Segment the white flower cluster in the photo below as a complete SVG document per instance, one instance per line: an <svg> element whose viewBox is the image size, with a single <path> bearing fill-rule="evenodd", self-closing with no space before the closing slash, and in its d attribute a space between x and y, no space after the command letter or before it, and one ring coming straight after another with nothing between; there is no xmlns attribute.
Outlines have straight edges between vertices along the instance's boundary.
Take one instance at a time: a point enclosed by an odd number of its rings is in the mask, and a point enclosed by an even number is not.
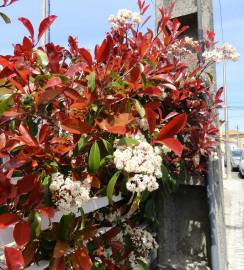
<svg viewBox="0 0 244 270"><path fill-rule="evenodd" d="M155 177L156 176L151 175L139 174L135 174L134 176L128 179L127 185L126 185L128 190L132 192L142 192L146 189L150 192L154 191L154 190L158 189L159 186Z"/></svg>
<svg viewBox="0 0 244 270"><path fill-rule="evenodd" d="M203 54L203 56L206 62L220 62L225 60L226 61L238 61L240 57L240 55L237 51L231 44L225 43L222 46L211 50L205 51Z"/></svg>
<svg viewBox="0 0 244 270"><path fill-rule="evenodd" d="M122 170L128 173L135 174L127 180L127 189L132 192L141 192L145 190L152 191L158 189L159 186L157 182L157 178L162 178L161 164L162 165L161 151L159 147L154 147L147 142L143 135L137 135L134 137L138 142L138 144L127 146L122 145L117 145L117 149L114 153L114 162L117 169Z"/></svg>
<svg viewBox="0 0 244 270"><path fill-rule="evenodd" d="M115 223L119 220L121 216L118 210L114 211L112 211L106 214L102 213L103 212L98 212L97 215L98 220L101 221L107 221L111 223Z"/></svg>
<svg viewBox="0 0 244 270"><path fill-rule="evenodd" d="M88 182L84 182L82 183L78 181L74 181L70 178L66 178L65 180L63 175L59 173L56 173L52 175L52 181L49 188L52 194L52 199L55 204L60 211L64 214L75 213L77 213L84 203L86 203L90 198L89 194L90 192L90 186Z"/></svg>
<svg viewBox="0 0 244 270"><path fill-rule="evenodd" d="M129 260L131 269L134 270L140 270L142 269L141 265L136 261L139 260L140 260L147 264L148 264L148 261L143 257L137 257L134 252L131 252L129 256Z"/></svg>
<svg viewBox="0 0 244 270"><path fill-rule="evenodd" d="M194 39L187 36L184 38L184 40L186 45L192 46L195 47L193 46L198 46L199 44L199 42L195 40Z"/></svg>
<svg viewBox="0 0 244 270"><path fill-rule="evenodd" d="M111 27L116 30L117 29L118 29L121 24L131 23L136 24L140 24L141 22L141 17L140 13L136 12L133 12L129 10L125 9L122 9L118 11L117 15L110 15L108 20L111 24Z"/></svg>
<svg viewBox="0 0 244 270"><path fill-rule="evenodd" d="M184 57L190 55L192 55L196 50L197 46L199 46L199 43L192 38L188 37L186 37L182 40L177 40L167 48L167 54L175 56L179 56Z"/></svg>
<svg viewBox="0 0 244 270"><path fill-rule="evenodd" d="M158 244L155 240L151 233L144 229L137 227L133 228L129 225L125 223L124 222L122 231L118 234L117 233L116 237L113 239L122 243L126 243L125 242L128 236L132 242L134 247L133 249L136 250L130 253L129 260L131 267L132 270L137 269L138 265L139 264L135 261L139 259L145 261L147 264L147 260L150 254L150 252L158 248Z"/></svg>
<svg viewBox="0 0 244 270"><path fill-rule="evenodd" d="M144 257L148 257L149 253L153 250L158 248L158 244L155 240L151 233L141 228L135 227L137 228L133 228L131 233L130 234L131 239L133 243L136 248L137 252L144 255Z"/></svg>

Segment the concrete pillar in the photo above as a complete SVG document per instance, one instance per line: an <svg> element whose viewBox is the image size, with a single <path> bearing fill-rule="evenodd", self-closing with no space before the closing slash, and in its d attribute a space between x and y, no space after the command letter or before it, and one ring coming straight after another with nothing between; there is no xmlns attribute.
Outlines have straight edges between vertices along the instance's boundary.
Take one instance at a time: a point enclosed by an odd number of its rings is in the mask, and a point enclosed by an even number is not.
<svg viewBox="0 0 244 270"><path fill-rule="evenodd" d="M194 176L187 175L181 182L177 192L166 196L163 192L158 192L158 218L159 222L158 239L160 246L158 252L158 264L157 269L176 269L182 270L199 269L227 270L226 241L223 208L223 189L221 165L221 159L219 160L209 160L208 172L205 177L199 179ZM190 26L189 30L185 34L197 40L202 40L207 31L213 31L213 17L212 0L175 0L175 7L171 18L178 18L182 24ZM156 20L160 19L159 7L170 7L172 0L156 0ZM215 67L211 67L210 71L215 79ZM217 87L213 87L214 92Z"/></svg>

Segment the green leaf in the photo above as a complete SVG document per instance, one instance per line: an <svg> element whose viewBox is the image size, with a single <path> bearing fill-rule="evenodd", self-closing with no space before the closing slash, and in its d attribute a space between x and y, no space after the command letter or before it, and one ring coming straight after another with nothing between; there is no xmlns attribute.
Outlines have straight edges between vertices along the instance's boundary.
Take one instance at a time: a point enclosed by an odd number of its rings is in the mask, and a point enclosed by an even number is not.
<svg viewBox="0 0 244 270"><path fill-rule="evenodd" d="M106 149L106 151L110 154L114 153L113 152L113 147L110 142L106 141L108 140L103 139L103 143Z"/></svg>
<svg viewBox="0 0 244 270"><path fill-rule="evenodd" d="M88 141L89 137L85 134L83 135L82 135L77 144L77 151L80 152L86 145Z"/></svg>
<svg viewBox="0 0 244 270"><path fill-rule="evenodd" d="M31 226L34 238L35 237L39 237L39 236L41 232L41 217L39 213L35 211L33 211L29 214L28 221Z"/></svg>
<svg viewBox="0 0 244 270"><path fill-rule="evenodd" d="M10 123L10 128L12 131L13 132L17 131L16 130L16 124L15 120L12 120Z"/></svg>
<svg viewBox="0 0 244 270"><path fill-rule="evenodd" d="M133 101L135 105L137 111L143 119L144 116L145 118L145 110L143 106L142 105L139 100L135 99L133 99Z"/></svg>
<svg viewBox="0 0 244 270"><path fill-rule="evenodd" d="M120 171L117 171L112 177L109 182L107 187L107 191L106 191L108 199L110 204L112 204L112 199L114 191L115 186L120 174Z"/></svg>
<svg viewBox="0 0 244 270"><path fill-rule="evenodd" d="M113 158L113 155L108 155L106 156L102 159L100 163L100 167L104 166L108 161L113 160L114 156Z"/></svg>
<svg viewBox="0 0 244 270"><path fill-rule="evenodd" d="M99 147L97 143L98 142L94 142L94 143L91 148L89 155L88 162L89 170L94 173L98 170L100 166L100 162L101 160Z"/></svg>
<svg viewBox="0 0 244 270"><path fill-rule="evenodd" d="M44 179L42 176L42 184L44 188L44 199L43 197L44 202L48 205L52 205L51 193L49 188L51 181L51 176L47 175L49 176L44 176Z"/></svg>
<svg viewBox="0 0 244 270"><path fill-rule="evenodd" d="M37 58L39 66L40 65L44 67L45 67L49 64L49 60L47 55L46 52L45 52L41 50L36 50Z"/></svg>
<svg viewBox="0 0 244 270"><path fill-rule="evenodd" d="M68 215L63 215L60 221L59 225L59 229L58 234L59 240L64 241L70 240L69 239L71 230L73 226L75 219L75 218L74 214L70 214Z"/></svg>
<svg viewBox="0 0 244 270"><path fill-rule="evenodd" d="M142 194L138 193L137 194L133 201L130 209L128 213L128 216L130 216L134 214L136 212L140 205L141 199L141 195Z"/></svg>
<svg viewBox="0 0 244 270"><path fill-rule="evenodd" d="M0 15L6 24L12 23L11 22L11 21L9 17L5 14L1 12L0 11Z"/></svg>
<svg viewBox="0 0 244 270"><path fill-rule="evenodd" d="M119 140L119 145L126 145L128 146L139 145L139 141L133 138L130 138L124 137Z"/></svg>
<svg viewBox="0 0 244 270"><path fill-rule="evenodd" d="M113 81L115 82L111 82L111 87L114 88L124 89L125 88L124 83L124 82Z"/></svg>
<svg viewBox="0 0 244 270"><path fill-rule="evenodd" d="M79 218L80 218L80 230L81 230L85 228L85 213L83 209L84 208L80 208L80 210L81 214Z"/></svg>
<svg viewBox="0 0 244 270"><path fill-rule="evenodd" d="M169 173L167 168L162 162L161 166L162 174L162 180L167 182L169 179Z"/></svg>
<svg viewBox="0 0 244 270"><path fill-rule="evenodd" d="M138 268L138 269L143 270L150 270L149 266L144 260L140 259L136 259L136 261L139 267Z"/></svg>
<svg viewBox="0 0 244 270"><path fill-rule="evenodd" d="M3 112L7 111L11 105L13 100L12 99L12 95L10 94L3 94L5 95L1 95L0 98L0 116L1 116Z"/></svg>
<svg viewBox="0 0 244 270"><path fill-rule="evenodd" d="M38 124L34 122L34 121L31 117L27 119L27 121L28 127L32 136L36 136L38 132Z"/></svg>
<svg viewBox="0 0 244 270"><path fill-rule="evenodd" d="M88 86L91 90L92 93L95 89L96 85L96 74L95 72L91 72L87 77L88 82Z"/></svg>

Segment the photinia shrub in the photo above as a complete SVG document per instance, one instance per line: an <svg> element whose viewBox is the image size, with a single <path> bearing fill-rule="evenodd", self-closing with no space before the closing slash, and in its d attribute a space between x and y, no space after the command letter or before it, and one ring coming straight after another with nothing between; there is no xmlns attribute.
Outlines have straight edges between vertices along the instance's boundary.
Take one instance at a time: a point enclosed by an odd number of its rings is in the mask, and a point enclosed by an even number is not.
<svg viewBox="0 0 244 270"><path fill-rule="evenodd" d="M155 223L154 191L161 186L173 188L176 176L186 170L196 173L204 173L208 157L217 144L216 110L220 105L222 88L214 95L211 89L212 80L205 71L214 59L201 61L201 47L199 43L182 35L188 27L180 25L177 19L170 20L173 5L169 12L160 8L161 16L156 33L149 29L142 33L142 27L149 19L141 20L150 5L138 0L139 13L121 9L116 16L110 16L111 30L92 53L85 48L80 47L76 38L69 37L69 49L49 42L44 48L39 46L40 39L57 16L46 17L41 23L37 34L28 18L18 18L28 32L21 44L15 44L13 55L0 56L0 94L0 157L4 160L0 167L0 229L13 226L13 236L17 246L5 249L5 256L8 269L22 269L41 260L49 260L51 269L147 269L150 252L158 246L151 233L138 225L143 221ZM83 212L83 206L90 201L104 196L108 198L109 206L90 213ZM213 33L208 33L205 45L209 52L214 44ZM45 217L51 221L45 230L42 225ZM121 195L123 199L115 203L113 195ZM195 64L187 64L186 58L195 59ZM62 219L56 221L52 218L59 213Z"/></svg>

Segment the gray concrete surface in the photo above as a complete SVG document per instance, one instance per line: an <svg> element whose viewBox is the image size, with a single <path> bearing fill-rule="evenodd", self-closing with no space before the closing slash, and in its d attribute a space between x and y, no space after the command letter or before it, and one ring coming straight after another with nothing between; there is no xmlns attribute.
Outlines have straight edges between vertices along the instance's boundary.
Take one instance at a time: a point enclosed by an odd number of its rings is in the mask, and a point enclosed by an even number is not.
<svg viewBox="0 0 244 270"><path fill-rule="evenodd" d="M224 180L224 188L225 210L225 217L227 240L227 247L229 266L228 270L244 270L244 179L240 176L238 172L232 172L232 179L228 180Z"/></svg>
<svg viewBox="0 0 244 270"><path fill-rule="evenodd" d="M210 269L210 238L208 214L208 208L206 194L206 187L202 186L198 186L180 185L176 193L166 195L165 193L161 192L158 193L158 218L159 222L158 235L159 246L158 253L158 269L192 270L191 269L197 270Z"/></svg>

